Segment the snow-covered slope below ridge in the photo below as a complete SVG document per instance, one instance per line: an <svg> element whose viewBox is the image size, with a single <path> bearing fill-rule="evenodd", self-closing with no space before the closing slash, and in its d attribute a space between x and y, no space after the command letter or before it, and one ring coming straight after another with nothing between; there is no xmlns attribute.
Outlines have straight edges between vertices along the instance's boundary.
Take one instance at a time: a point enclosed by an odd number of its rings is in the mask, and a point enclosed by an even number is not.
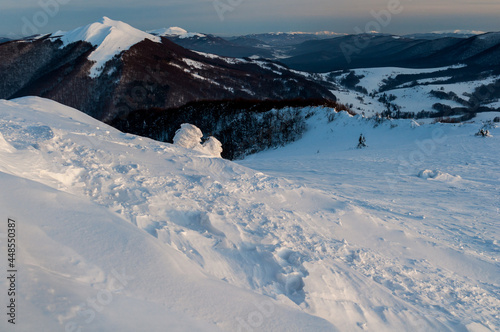
<svg viewBox="0 0 500 332"><path fill-rule="evenodd" d="M121 133L73 109L38 97L0 102L0 211L18 222L19 307L31 316L18 316L21 330L43 329L57 331L77 323L83 331L112 330L199 330L219 329L231 331L419 331L475 330L498 327L498 244L495 239L499 229L473 218L481 233L474 238L473 229L459 219L455 228L444 225L437 237L432 236L432 225L440 223L431 216L413 215L387 209L383 193L363 199L379 179L366 175L355 181L357 161L368 171L372 162L353 154L359 151L346 148L347 142L367 128L368 144L394 141L394 136L385 136L390 129L383 126L374 129L341 114L332 124L327 121L321 108L313 118L319 130L307 133L304 139L282 150L266 152L280 162L289 157L287 176L298 170L294 182L266 175L224 160L177 147ZM294 148L304 147L348 128L331 152L341 152L342 162L335 162L335 154L318 159L330 144L326 140L319 152L294 160ZM427 137L427 127L413 129L407 121L393 131L400 137ZM440 188L441 181L409 178L404 183L425 190L425 184L437 186L432 190L450 192L450 187ZM308 161L332 172L322 186L315 186L315 175L325 175L309 165ZM455 248L453 240L457 229L462 231L463 249ZM368 150L392 160L391 148ZM492 156L487 156L492 175L499 169ZM263 167L265 153L254 157L255 166ZM479 142L496 145L497 131L492 128L493 138ZM440 211L445 217L448 206L435 206L431 212ZM487 221L493 208L489 206L483 215ZM490 189L498 184L484 181L483 185ZM340 173L335 182L331 183L332 173ZM458 177L445 178L451 186ZM494 196L481 198L488 202L499 196ZM0 320L0 329L4 330L6 320ZM376 140L371 134L377 131L381 133ZM416 196L425 203L425 194ZM3 241L0 251L7 252ZM277 173L278 163L270 171Z"/></svg>
<svg viewBox="0 0 500 332"><path fill-rule="evenodd" d="M60 39L63 43L63 47L78 41L86 41L97 48L89 55L88 59L96 62L92 67L90 76L95 77L99 76L105 63L122 52L127 50L132 46L146 39L156 42L161 42L161 38L139 30L123 22L112 20L107 17L103 17L100 22L96 22L85 26L77 28L68 32L56 32L50 36L54 39Z"/></svg>
<svg viewBox="0 0 500 332"><path fill-rule="evenodd" d="M260 257L244 239L233 239L219 223L226 222L228 205L217 204L217 200L230 199L230 191L238 191L240 178L248 178L252 182L267 183L263 176L219 159L211 159L198 153L121 133L75 110L48 100L30 97L14 101L0 101L0 209L4 222L1 227L1 251L7 253L5 240L7 217L13 218L17 224L18 315L15 331L70 331L81 327L83 331L166 331L244 330L248 324L267 330L285 331L296 325L299 329L336 330L328 322L266 297L232 285L238 283L231 280L246 274L239 267L232 267L222 258L212 257L199 249L215 251L212 255L239 257L238 251L249 252L248 256ZM7 280L3 277L0 283L2 303L7 303ZM238 226L244 220L237 220L230 226L232 232L239 235ZM216 269L229 280L224 281L218 276L209 275L210 269ZM5 319L0 319L0 330L9 331L10 326ZM6 272L6 260L2 260L0 266Z"/></svg>

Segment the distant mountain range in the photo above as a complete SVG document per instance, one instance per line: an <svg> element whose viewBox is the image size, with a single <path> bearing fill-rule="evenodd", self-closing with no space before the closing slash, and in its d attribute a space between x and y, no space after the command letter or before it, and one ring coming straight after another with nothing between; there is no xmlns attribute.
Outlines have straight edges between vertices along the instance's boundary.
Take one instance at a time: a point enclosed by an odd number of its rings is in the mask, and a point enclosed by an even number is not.
<svg viewBox="0 0 500 332"><path fill-rule="evenodd" d="M347 35L327 31L311 33L309 32L289 32L285 33L281 32L271 33L252 34L239 36L225 37L226 38L208 34L190 33L183 29L177 28L170 28L151 31L154 35L161 35L186 48L202 52L216 54L221 56L238 57L260 57L270 59L278 59L289 56L288 52L292 50L292 47L301 43L312 40L320 40ZM169 31L164 34L163 31Z"/></svg>
<svg viewBox="0 0 500 332"><path fill-rule="evenodd" d="M435 39L419 39L388 35L352 35L330 39L308 41L295 46L289 53L290 57L279 60L291 68L298 70L316 72L325 72L342 69L382 67L428 68L446 66L460 63L485 67L491 67L500 65L500 33L493 32L466 38L457 38L447 37Z"/></svg>
<svg viewBox="0 0 500 332"><path fill-rule="evenodd" d="M271 33L253 34L241 36L227 38L228 40L243 39L251 39L259 41L264 44L275 46L287 46L296 45L306 41L313 40L318 40L332 38L341 36L345 36L346 34L325 31L321 32L317 32L313 33L307 32L294 32L282 33L284 32Z"/></svg>
<svg viewBox="0 0 500 332"><path fill-rule="evenodd" d="M261 99L326 98L335 100L335 96L325 87L272 62L227 58L190 51L161 36L157 36L138 30L123 22L115 21L105 17L101 21L67 32L57 32L52 34L0 44L0 98L7 99L30 95L45 97L79 109L98 119L108 121L134 110L155 107L178 107L191 101L214 99ZM196 40L200 35L190 35L184 40Z"/></svg>
<svg viewBox="0 0 500 332"><path fill-rule="evenodd" d="M101 21L69 31L35 36L19 40L0 40L0 98L7 99L31 95L45 97L79 109L98 119L111 122L118 118L126 119L128 114L138 110L178 108L191 102L214 100L279 100L316 98L334 100L346 88L366 96L369 92L381 92L404 86L419 86L435 82L476 82L473 86L482 86L481 81L489 76L495 83L495 75L500 75L500 32L485 33L458 31L403 36L375 33L356 35L343 35L330 32L308 33L299 32L256 34L223 38L208 34L187 31L178 27L164 28L146 32L136 29L125 23L104 17ZM456 66L425 74L397 75L389 80L382 75L377 89L366 89L357 85L364 74L353 73L355 69L384 67L421 68L438 68ZM345 95L339 102L353 104L353 99ZM491 101L482 98L481 105ZM459 97L468 100L470 96Z"/></svg>
<svg viewBox="0 0 500 332"><path fill-rule="evenodd" d="M428 33L418 33L405 35L403 36L407 38L426 39L437 39L446 37L461 38L467 38L486 33L486 32L482 31L472 30L448 30L444 31L436 31Z"/></svg>
<svg viewBox="0 0 500 332"><path fill-rule="evenodd" d="M193 37L186 38L182 36L168 35L164 37L185 48L201 52L220 55L221 56L241 58L248 57L275 58L273 51L270 46L257 40L246 40L242 38L236 39L230 41L226 39L212 35L193 36Z"/></svg>
<svg viewBox="0 0 500 332"><path fill-rule="evenodd" d="M330 33L278 33L256 34L234 37L223 38L209 35L199 35L192 37L167 36L170 40L189 49L225 56L242 57L261 57L280 61L292 69L310 72L327 72L335 70L376 67L397 66L408 68L424 68L445 66L461 63L482 66L494 66L500 63L500 54L498 50L499 38L497 32L483 33L479 31L454 30L401 36L375 33L356 35L349 35Z"/></svg>

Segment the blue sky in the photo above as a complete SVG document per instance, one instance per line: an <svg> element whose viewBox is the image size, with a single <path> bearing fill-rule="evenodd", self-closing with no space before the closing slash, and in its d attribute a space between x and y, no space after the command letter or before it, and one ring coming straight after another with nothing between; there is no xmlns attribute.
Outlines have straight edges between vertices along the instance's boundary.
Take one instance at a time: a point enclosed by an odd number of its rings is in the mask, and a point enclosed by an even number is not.
<svg viewBox="0 0 500 332"><path fill-rule="evenodd" d="M106 1L100 0L1 0L0 11L0 35L17 36L29 34L33 32L44 33L60 30L68 30L97 21L103 16L124 21L143 30L174 26L179 26L191 31L230 35L277 31L321 31L325 30L346 33L351 33L373 27L378 27L381 32L400 34L429 31L462 29L488 31L500 31L500 1L496 0L311 0L175 0L112 0Z"/></svg>

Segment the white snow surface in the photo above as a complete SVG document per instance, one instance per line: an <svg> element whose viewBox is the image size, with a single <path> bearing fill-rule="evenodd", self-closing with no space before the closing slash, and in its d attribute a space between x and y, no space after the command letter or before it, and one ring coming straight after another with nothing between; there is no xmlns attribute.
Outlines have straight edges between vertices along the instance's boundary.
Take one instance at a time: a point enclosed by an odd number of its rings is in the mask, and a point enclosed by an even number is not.
<svg viewBox="0 0 500 332"><path fill-rule="evenodd" d="M92 66L90 77L98 77L101 73L106 62L122 52L127 50L132 46L146 39L156 42L161 42L161 38L137 29L123 22L110 19L107 17L103 17L100 22L96 22L83 27L80 27L68 32L56 32L53 36L61 39L63 43L63 47L78 41L86 41L97 48L89 55L88 59L97 62Z"/></svg>
<svg viewBox="0 0 500 332"><path fill-rule="evenodd" d="M271 253L263 249L273 245L254 242L260 238L252 233L250 225L256 223L248 215L255 203L253 191L264 191L277 181L219 158L210 158L198 152L121 133L75 110L48 100L33 97L0 102L0 210L5 221L0 228L1 251L6 253L6 217L16 219L18 235L17 268L19 272L17 300L19 317L16 323L16 331L62 331L80 328L84 331L244 331L251 326L270 331L288 331L292 328L336 331L335 327L327 321L304 312L296 305L260 294L261 281L273 289L272 272L281 272ZM2 304L7 302L7 280L2 277L0 284ZM10 326L5 319L0 319L0 331L10 331ZM255 264L261 264L269 268L269 275L261 274ZM0 266L6 272L6 260L2 260Z"/></svg>
<svg viewBox="0 0 500 332"><path fill-rule="evenodd" d="M365 88L370 92L374 91L377 92L383 84L383 80L393 78L399 75L406 75L428 73L432 73L446 70L450 68L459 68L464 66L462 65L456 65L456 66L422 69L417 69L394 67L372 68L361 69L357 69L353 70L357 76L364 76L360 81L358 85ZM440 78L441 80L445 80L444 78Z"/></svg>
<svg viewBox="0 0 500 332"><path fill-rule="evenodd" d="M390 322L395 316L392 305L378 303L377 297L367 291L363 296L361 285L369 285L373 282L413 309L409 311L422 313L430 320L435 319L447 326L419 327L405 325L401 330L499 331L500 326L499 313L500 237L500 171L498 125L490 130L494 137L482 138L473 136L484 123L470 123L461 125L441 124L417 124L411 120L391 120L380 124L360 116L352 117L343 112L336 115L335 120L329 124L325 112L318 110L309 121L309 130L301 140L282 148L267 151L248 157L239 163L270 175L283 176L312 190L320 190L338 203L346 204L342 209L332 203L332 214L318 208L317 217L322 216L324 222L321 235L343 241L346 246L345 256L337 252L333 262L322 261L325 271L335 271L333 275L323 271L322 280L329 286L322 289L338 289L341 277L345 283L340 289L366 318L366 300L371 301L370 310L383 309L386 326L352 317L367 330L374 331L398 330ZM333 317L333 310L338 304L335 291L323 292L313 286L315 271L304 279L306 292L310 297L312 292L322 293L322 317ZM368 147L363 149L355 148L361 133L365 136ZM339 260L345 262L349 268L343 271L336 265Z"/></svg>
<svg viewBox="0 0 500 332"><path fill-rule="evenodd" d="M465 331L496 330L500 327L499 262L499 181L498 128L490 128L493 137L479 138L473 135L482 124L452 125L420 125L402 120L374 125L374 121L339 113L333 122L327 122L329 109L310 108L309 131L297 142L280 149L266 151L235 163L188 149L119 132L71 108L41 98L30 97L0 102L0 214L0 251L6 253L6 218L17 220L18 313L16 331L59 331L81 327L83 331L216 331ZM423 179L417 175L425 169L455 176L453 181ZM366 136L368 148L355 149L360 132ZM1 278L1 300L6 303L7 279ZM0 321L0 331L9 327L5 318ZM0 268L6 272L7 259L1 259Z"/></svg>

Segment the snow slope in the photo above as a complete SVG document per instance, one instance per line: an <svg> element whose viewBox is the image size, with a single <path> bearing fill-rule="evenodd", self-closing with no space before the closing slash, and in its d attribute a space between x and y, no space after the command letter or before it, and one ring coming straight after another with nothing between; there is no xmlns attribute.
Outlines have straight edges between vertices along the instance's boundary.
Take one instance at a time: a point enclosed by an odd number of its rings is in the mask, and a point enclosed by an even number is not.
<svg viewBox="0 0 500 332"><path fill-rule="evenodd" d="M380 124L360 117L351 117L345 113L338 114L333 122L329 123L325 112L318 110L310 120L310 129L300 141L279 149L267 151L249 157L238 163L277 176L282 176L313 189L321 190L339 202L343 202L356 212L356 217L340 210L335 218L322 212L326 226L322 231L333 238L344 241L351 255L349 259L344 258L350 270L342 272L352 276L356 273L375 282L397 298L441 322L447 322L453 331L497 331L500 327L500 286L498 277L500 273L500 229L498 223L500 215L500 171L498 127L490 127L493 137L481 139L474 135L483 124L448 125L440 124L422 125L406 120L386 121ZM360 133L366 136L368 148L356 149ZM331 265L324 270L339 271ZM373 326L367 325L367 329L376 331ZM307 290L309 278L304 278ZM353 302L361 303L357 297Z"/></svg>
<svg viewBox="0 0 500 332"><path fill-rule="evenodd" d="M436 77L419 79L399 85L389 90L381 90L389 80L395 79L399 75L413 75L429 73L438 73L449 69L465 67L462 65L455 66L423 69L414 69L393 67L381 68L368 68L351 70L361 79L356 87L366 89L366 93L340 87L340 81L350 73L339 75L334 81L338 86L338 90L331 90L337 97L340 103L352 105L351 109L357 113L372 116L388 108L378 100L383 93L396 98L390 103L399 106L402 112L412 112L417 113L423 110L432 112L436 112L432 105L438 103L452 107L465 107L457 101L439 98L432 94L431 91L439 91L445 93L454 93L460 98L468 101L477 87L494 83L500 78L497 74L483 79L451 83L447 80L453 78L443 74ZM331 81L328 73L319 75L318 80ZM495 107L495 103L483 106ZM309 76L304 72L304 76Z"/></svg>
<svg viewBox="0 0 500 332"><path fill-rule="evenodd" d="M264 152L239 163L263 170L266 174L203 153L119 132L77 111L48 100L33 97L0 102L0 219L14 218L18 224L19 314L20 330L61 330L80 325L83 331L136 330L317 331L413 331L495 330L499 326L498 255L498 163L498 155L484 152L498 149L498 128L489 130L494 137L482 139L472 136L478 125L442 127L448 138L444 149L432 149L431 157L414 168L398 174L398 155L405 158L415 150L414 139L427 140L434 127L399 121L396 129L385 123L373 128L373 122L340 114L329 124L326 109L313 109L317 114L309 119L312 129L302 140L282 149ZM365 150L353 149L360 131L364 131L369 147ZM452 175L425 179L418 176L419 170ZM5 302L6 279L0 280L1 298ZM458 144L474 148L462 153ZM0 330L6 330L6 320L0 320ZM1 252L7 252L2 238ZM0 232L7 233L3 222Z"/></svg>
<svg viewBox="0 0 500 332"><path fill-rule="evenodd" d="M357 69L353 70L356 76L363 76L360 80L358 86L364 87L369 92L378 92L380 88L384 85L384 80L390 79L394 78L399 75L412 75L426 73L431 73L443 71L450 68L458 68L462 66L451 66L449 67L432 68L424 69L416 69L393 67L375 68ZM439 79L446 80L441 78Z"/></svg>
<svg viewBox="0 0 500 332"><path fill-rule="evenodd" d="M287 331L293 326L318 330L336 330L332 324L266 297L233 285L204 271L204 265L192 257L198 253L190 246L190 241L198 241L209 247L216 245L221 252L238 250L210 221L211 213L201 209L193 195L203 195L202 184L213 188L208 196L216 195L221 185L215 180L219 177L238 178L238 173L255 174L217 158L213 160L202 154L136 137L123 134L73 109L39 98L23 98L18 101L0 101L0 208L3 219L14 218L18 224L18 317L16 331L57 331L80 326L82 331L139 330L162 331L212 330L243 331L249 326L270 330ZM0 283L2 303L6 301L6 281L3 277ZM9 326L3 318L0 322L0 330L5 331ZM7 252L3 236L1 247L2 252ZM1 233L6 234L6 225L2 223ZM2 260L2 270L6 270L6 261ZM216 174L227 169L228 174Z"/></svg>
<svg viewBox="0 0 500 332"><path fill-rule="evenodd" d="M68 32L56 32L52 36L60 39L63 43L63 47L78 41L86 41L97 48L89 55L88 59L96 62L91 69L90 77L95 77L99 76L106 62L122 52L127 50L132 46L146 39L156 42L161 42L160 37L152 35L137 29L123 22L112 20L104 16L101 21L93 23L83 27L80 27Z"/></svg>

